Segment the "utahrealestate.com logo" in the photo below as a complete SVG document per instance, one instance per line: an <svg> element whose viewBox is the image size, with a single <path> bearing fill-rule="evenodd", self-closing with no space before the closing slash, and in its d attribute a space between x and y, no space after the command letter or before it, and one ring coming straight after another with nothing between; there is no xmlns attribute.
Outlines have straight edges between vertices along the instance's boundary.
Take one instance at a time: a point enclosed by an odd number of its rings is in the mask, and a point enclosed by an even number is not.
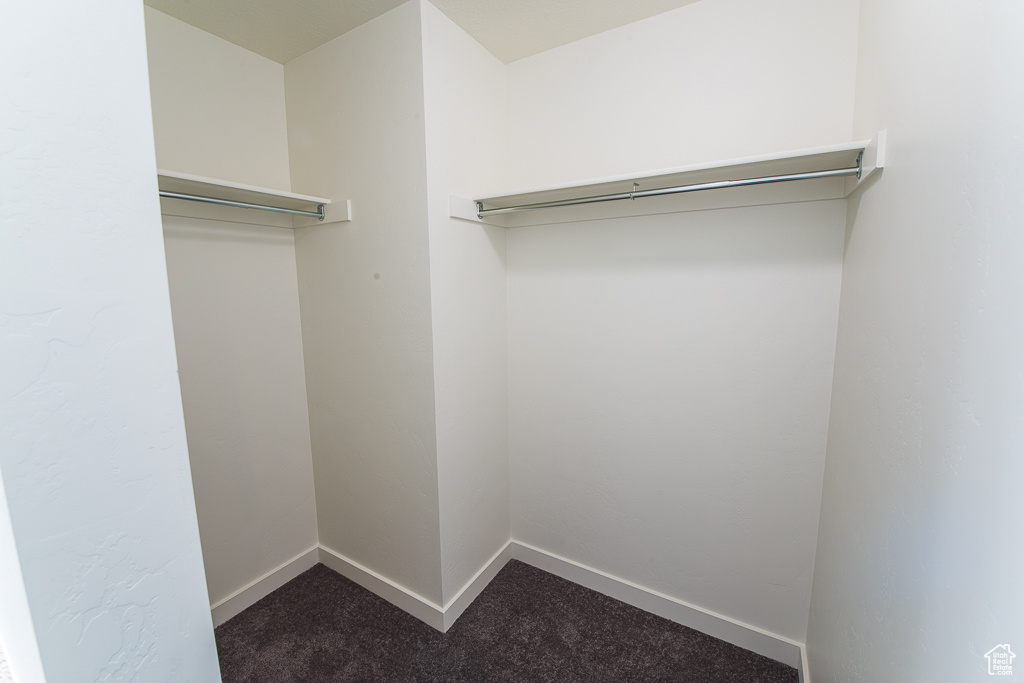
<svg viewBox="0 0 1024 683"><path fill-rule="evenodd" d="M1012 651L1009 644L999 644L994 647L984 655L988 660L988 674L994 676L1012 676L1012 661L1016 656Z"/></svg>

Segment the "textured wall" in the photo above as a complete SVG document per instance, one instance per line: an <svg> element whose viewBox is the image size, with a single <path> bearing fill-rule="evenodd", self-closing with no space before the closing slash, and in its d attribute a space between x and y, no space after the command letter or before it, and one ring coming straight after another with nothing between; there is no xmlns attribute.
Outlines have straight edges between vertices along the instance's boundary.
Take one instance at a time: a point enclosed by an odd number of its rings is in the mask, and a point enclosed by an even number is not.
<svg viewBox="0 0 1024 683"><path fill-rule="evenodd" d="M507 234L512 537L600 570L799 642L804 636L815 545L839 294L845 202L840 200L512 229ZM510 172L513 184L525 186L745 154L849 140L856 50L856 2L706 0L669 13L509 65Z"/></svg>
<svg viewBox="0 0 1024 683"><path fill-rule="evenodd" d="M293 230L165 215L163 220L174 329L191 464L210 598L215 604L317 544L317 532ZM178 171L289 190L283 67L149 8L146 15L157 160ZM244 220L252 214L239 211L236 218Z"/></svg>
<svg viewBox="0 0 1024 683"><path fill-rule="evenodd" d="M353 200L353 220L349 223L299 229L295 238L320 537L321 543L434 603L441 603L440 552L428 242L422 46L419 2L410 2L285 65L292 180L295 187L318 196Z"/></svg>
<svg viewBox="0 0 1024 683"><path fill-rule="evenodd" d="M122 679L215 681L219 678L193 499L177 375L158 204L141 3L117 2L92 5L23 3L6 7L0 34L0 179L3 195L0 283L0 470L42 662L48 683Z"/></svg>
<svg viewBox="0 0 1024 683"><path fill-rule="evenodd" d="M423 2L424 81L435 399L444 602L448 602L509 539L505 230L449 219L449 193L468 198L503 182L505 149L505 67L429 3Z"/></svg>
<svg viewBox="0 0 1024 683"><path fill-rule="evenodd" d="M1024 554L1018 541L1024 520L1024 461L1021 457L1024 417L1024 269L1024 178L1021 112L1024 107L1024 10L1018 2L924 4L908 0L863 0L857 90L857 134L888 127L891 152L883 176L853 201L845 256L829 442L808 640L811 668L815 683L838 681L989 681L984 653L1007 642L1019 656L1024 638Z"/></svg>

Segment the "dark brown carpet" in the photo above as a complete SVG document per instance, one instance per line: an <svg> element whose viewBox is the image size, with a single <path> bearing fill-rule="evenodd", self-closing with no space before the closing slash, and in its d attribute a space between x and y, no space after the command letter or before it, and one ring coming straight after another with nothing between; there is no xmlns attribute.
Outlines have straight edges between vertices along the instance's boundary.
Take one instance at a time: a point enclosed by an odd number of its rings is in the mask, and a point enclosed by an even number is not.
<svg viewBox="0 0 1024 683"><path fill-rule="evenodd" d="M700 683L795 683L799 678L795 669L630 606L517 561L511 561L444 635L325 567L317 565L215 630L224 683L271 683L351 681L510 682L581 682L682 681Z"/></svg>

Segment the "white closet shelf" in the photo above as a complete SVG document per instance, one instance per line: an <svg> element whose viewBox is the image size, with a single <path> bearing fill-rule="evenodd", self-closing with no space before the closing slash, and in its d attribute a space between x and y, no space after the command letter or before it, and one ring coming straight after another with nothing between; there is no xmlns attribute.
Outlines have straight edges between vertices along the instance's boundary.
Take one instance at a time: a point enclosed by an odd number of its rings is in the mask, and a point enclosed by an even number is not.
<svg viewBox="0 0 1024 683"><path fill-rule="evenodd" d="M168 215L183 216L288 228L296 228L351 220L351 200L333 201L329 199L166 170L158 170L158 185L161 193L170 193L211 199L219 201L234 202L270 208L263 210L233 206L223 206L179 198L161 197L162 212ZM274 209L317 213L323 207L323 221L316 216L293 215L274 212Z"/></svg>
<svg viewBox="0 0 1024 683"><path fill-rule="evenodd" d="M873 139L657 170L484 195L472 200L452 195L450 199L450 215L455 218L510 227L605 217L616 217L768 202L839 198L847 196L884 165L885 130ZM529 209L524 213L478 216L478 209L502 209L607 196L620 195L625 201L612 200L608 203ZM692 188L696 190L725 189L713 185L730 182L751 185L743 190L731 188L730 192L746 192L745 197L728 199L721 193L701 192L706 197L696 201L689 186L712 186ZM642 199L644 190L686 187L680 193ZM804 186L799 190L770 194L766 187L781 185ZM848 171L857 167L859 162L861 169L860 177L849 175ZM837 172L836 176L814 177L818 172ZM630 201L629 193L635 190L638 194L635 201ZM658 204L652 207L643 208L644 201ZM802 180L798 183L780 183L784 180ZM804 174L810 174L810 179L800 179Z"/></svg>

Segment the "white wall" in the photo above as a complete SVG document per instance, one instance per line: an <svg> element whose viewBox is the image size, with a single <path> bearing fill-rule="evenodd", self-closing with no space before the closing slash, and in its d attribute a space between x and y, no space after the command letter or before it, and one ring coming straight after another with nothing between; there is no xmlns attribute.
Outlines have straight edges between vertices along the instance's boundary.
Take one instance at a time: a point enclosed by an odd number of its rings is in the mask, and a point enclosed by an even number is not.
<svg viewBox="0 0 1024 683"><path fill-rule="evenodd" d="M811 0L706 0L509 64L509 180L512 187L530 187L848 141L851 132L856 60L857 0L818 2Z"/></svg>
<svg viewBox="0 0 1024 683"><path fill-rule="evenodd" d="M845 257L829 443L808 642L814 681L989 681L984 653L1007 642L1019 656L1024 639L1024 554L1018 541L1024 518L1024 460L1020 457L1024 414L1024 316L1021 305L1024 208L1021 127L1024 10L1018 2L921 4L907 0L862 0L856 134L888 127L891 153L883 176L851 204L851 223Z"/></svg>
<svg viewBox="0 0 1024 683"><path fill-rule="evenodd" d="M321 544L436 604L442 602L428 242L422 45L419 2L412 1L288 63L285 67L292 180L307 193L354 202L351 223L303 228L296 233L297 264Z"/></svg>
<svg viewBox="0 0 1024 683"><path fill-rule="evenodd" d="M431 296L443 600L447 603L509 539L508 429L505 231L501 228L463 222L449 218L449 193L469 198L504 182L506 87L504 65L431 4L422 1Z"/></svg>
<svg viewBox="0 0 1024 683"><path fill-rule="evenodd" d="M0 280L0 435L0 468L42 664L48 682L114 679L211 681L219 678L195 514L175 360L158 206L141 3L121 2L94 6L27 3L8 6L0 26L0 186L4 187Z"/></svg>
<svg viewBox="0 0 1024 683"><path fill-rule="evenodd" d="M209 593L214 605L318 543L293 230L167 215L163 219L169 282L184 410ZM178 171L289 189L283 67L147 7L146 16L158 161ZM244 222L252 213L237 210L235 218Z"/></svg>
<svg viewBox="0 0 1024 683"><path fill-rule="evenodd" d="M844 200L685 213L516 229L507 234L512 538L798 642L805 634L826 436L846 206ZM509 145L513 185L524 186L770 151L846 141L850 136L856 41L857 2L709 0L511 64L509 72Z"/></svg>
<svg viewBox="0 0 1024 683"><path fill-rule="evenodd" d="M145 11L152 98L154 130L159 168L282 190L290 190L283 66L146 6Z"/></svg>
<svg viewBox="0 0 1024 683"><path fill-rule="evenodd" d="M846 203L833 201L692 213L555 227L519 228L509 239L509 294L510 440L513 508L512 531L516 539L737 620L801 642L806 620L825 444Z"/></svg>
<svg viewBox="0 0 1024 683"><path fill-rule="evenodd" d="M217 604L251 582L317 545L317 526L293 236L289 229L202 220L165 215L163 219L170 288L186 425L208 586L212 603Z"/></svg>

